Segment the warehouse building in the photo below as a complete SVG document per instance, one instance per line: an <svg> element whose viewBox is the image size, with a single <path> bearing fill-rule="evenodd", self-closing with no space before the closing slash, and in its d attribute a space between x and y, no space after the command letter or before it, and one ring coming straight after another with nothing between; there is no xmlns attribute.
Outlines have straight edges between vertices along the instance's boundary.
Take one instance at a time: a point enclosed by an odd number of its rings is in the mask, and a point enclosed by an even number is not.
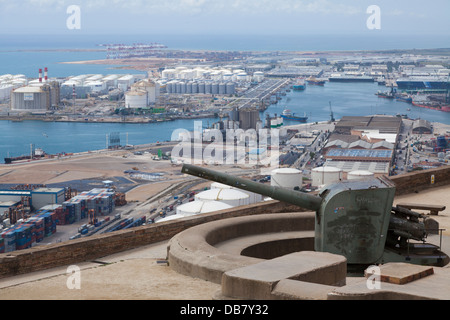
<svg viewBox="0 0 450 320"><path fill-rule="evenodd" d="M65 188L38 188L31 192L32 201L31 202L33 207L37 210L49 205L62 204L65 200Z"/></svg>

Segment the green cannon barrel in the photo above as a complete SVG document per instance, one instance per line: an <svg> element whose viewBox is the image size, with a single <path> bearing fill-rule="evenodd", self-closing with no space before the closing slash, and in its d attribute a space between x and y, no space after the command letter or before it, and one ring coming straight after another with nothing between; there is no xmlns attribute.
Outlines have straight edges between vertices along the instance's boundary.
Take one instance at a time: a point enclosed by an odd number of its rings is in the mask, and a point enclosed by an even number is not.
<svg viewBox="0 0 450 320"><path fill-rule="evenodd" d="M322 198L309 194L298 191L286 189L274 186L269 186L256 182L250 180L237 177L227 174L191 165L185 164L182 169L182 173L184 173L202 178L234 187L266 196L279 201L290 203L309 210L318 211L322 202Z"/></svg>

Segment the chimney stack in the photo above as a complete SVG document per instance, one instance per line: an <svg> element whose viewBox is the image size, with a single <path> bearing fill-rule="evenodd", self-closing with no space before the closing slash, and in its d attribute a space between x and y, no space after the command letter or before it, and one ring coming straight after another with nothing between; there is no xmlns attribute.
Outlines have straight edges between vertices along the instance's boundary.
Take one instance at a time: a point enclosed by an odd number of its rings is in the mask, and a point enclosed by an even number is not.
<svg viewBox="0 0 450 320"><path fill-rule="evenodd" d="M42 69L39 69L39 82L42 83Z"/></svg>
<svg viewBox="0 0 450 320"><path fill-rule="evenodd" d="M45 71L45 77L44 77L46 84L48 80L48 69L46 66Z"/></svg>

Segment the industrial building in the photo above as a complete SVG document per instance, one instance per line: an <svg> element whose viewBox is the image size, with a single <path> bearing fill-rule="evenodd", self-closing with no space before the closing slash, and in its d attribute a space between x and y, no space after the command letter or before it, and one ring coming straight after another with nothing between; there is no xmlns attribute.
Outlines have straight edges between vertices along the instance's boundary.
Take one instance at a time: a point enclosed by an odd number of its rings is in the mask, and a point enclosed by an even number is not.
<svg viewBox="0 0 450 320"><path fill-rule="evenodd" d="M131 86L131 90L125 93L125 107L133 109L142 108L144 109L149 107L150 105L155 104L160 94L160 84L150 79L146 79L137 82Z"/></svg>
<svg viewBox="0 0 450 320"><path fill-rule="evenodd" d="M323 167L329 167L336 168L342 171L344 175L348 175L353 172L368 172L375 175L382 175L389 174L392 163L395 155L394 150L398 141L398 137L402 124L402 119L398 117L382 116L369 116L367 117L343 117L335 126L335 130L330 136L327 143L323 149L323 156L326 161Z"/></svg>
<svg viewBox="0 0 450 320"><path fill-rule="evenodd" d="M257 109L253 109L247 108L249 109L243 109L239 110L239 118L240 128L244 130L252 129L256 129L257 123L261 121L259 112Z"/></svg>
<svg viewBox="0 0 450 320"><path fill-rule="evenodd" d="M37 210L41 209L46 206L50 205L61 204L65 201L65 188L39 188L35 189L31 192L31 203L33 208Z"/></svg>
<svg viewBox="0 0 450 320"><path fill-rule="evenodd" d="M414 121L412 131L413 134L431 134L433 133L433 129L431 123L428 121L423 119L419 119L419 120Z"/></svg>
<svg viewBox="0 0 450 320"><path fill-rule="evenodd" d="M377 130L381 133L399 134L402 123L402 119L398 117L392 116L343 116L340 121L336 123L334 132L337 133L350 135L352 130L364 131L371 130Z"/></svg>
<svg viewBox="0 0 450 320"><path fill-rule="evenodd" d="M15 111L40 112L45 112L53 108L58 106L60 101L60 88L59 83L55 81L55 82L46 83L39 86L27 86L23 87L13 90L11 97L11 110Z"/></svg>

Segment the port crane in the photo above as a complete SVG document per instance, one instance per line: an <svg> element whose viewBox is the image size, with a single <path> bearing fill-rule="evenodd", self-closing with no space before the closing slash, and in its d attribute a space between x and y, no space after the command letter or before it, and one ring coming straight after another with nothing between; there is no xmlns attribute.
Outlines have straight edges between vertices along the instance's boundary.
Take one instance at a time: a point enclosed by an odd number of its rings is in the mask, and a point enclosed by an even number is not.
<svg viewBox="0 0 450 320"><path fill-rule="evenodd" d="M335 121L334 114L332 110L331 101L329 102L330 110L330 122L334 122Z"/></svg>

